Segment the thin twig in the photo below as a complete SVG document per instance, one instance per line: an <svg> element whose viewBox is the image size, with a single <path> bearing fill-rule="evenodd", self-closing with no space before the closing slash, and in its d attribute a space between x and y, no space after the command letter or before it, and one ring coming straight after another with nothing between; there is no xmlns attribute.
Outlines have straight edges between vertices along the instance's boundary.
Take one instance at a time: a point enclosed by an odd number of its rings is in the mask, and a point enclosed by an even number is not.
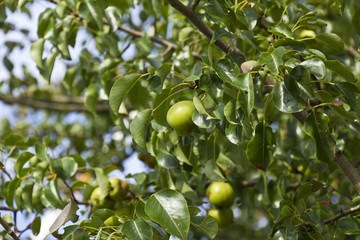
<svg viewBox="0 0 360 240"><path fill-rule="evenodd" d="M345 174L354 186L359 195L360 195L360 176L356 169L352 166L352 165L345 157L342 152L338 149L336 149L333 159L338 166L342 169Z"/></svg>
<svg viewBox="0 0 360 240"><path fill-rule="evenodd" d="M8 104L19 104L25 106L31 107L37 109L43 109L52 110L60 112L69 112L73 111L80 112L87 112L88 110L85 105L83 97L81 103L77 102L78 98L74 98L68 97L66 102L64 97L54 97L50 99L38 100L28 96L21 96L17 97L8 95L0 95L0 100ZM96 106L96 112L100 113L104 113L109 112L110 109L108 103L100 101ZM77 101L71 101L76 100Z"/></svg>
<svg viewBox="0 0 360 240"><path fill-rule="evenodd" d="M343 217L344 216L348 215L352 213L360 211L360 205L358 205L356 206L351 208L347 210L343 211L332 217L325 220L324 223L327 224L333 224L334 222L335 221Z"/></svg>
<svg viewBox="0 0 360 240"><path fill-rule="evenodd" d="M7 232L8 235L10 236L15 240L20 240L20 238L16 235L14 231L10 229L10 228L7 224L1 217L0 215L0 223L4 228Z"/></svg>
<svg viewBox="0 0 360 240"><path fill-rule="evenodd" d="M180 2L177 0L167 0L169 4L183 15L189 20L192 22L194 26L208 38L211 39L213 35L213 31L195 14L193 10L185 6ZM231 46L222 39L219 39L215 41L215 45L218 46L221 50L227 54L232 52L236 52L241 55L244 59L246 59L245 55L236 47Z"/></svg>
<svg viewBox="0 0 360 240"><path fill-rule="evenodd" d="M201 0L194 0L194 1L191 7L191 8L194 12L196 8L200 1Z"/></svg>

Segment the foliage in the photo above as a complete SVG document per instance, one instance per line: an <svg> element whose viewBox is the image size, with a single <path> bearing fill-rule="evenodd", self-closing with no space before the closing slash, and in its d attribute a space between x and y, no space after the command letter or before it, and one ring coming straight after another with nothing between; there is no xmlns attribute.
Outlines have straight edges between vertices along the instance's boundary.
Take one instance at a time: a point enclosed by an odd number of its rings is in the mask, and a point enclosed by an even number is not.
<svg viewBox="0 0 360 240"><path fill-rule="evenodd" d="M169 239L170 235L182 239L240 239L345 239L349 235L357 236L360 231L360 223L354 212L359 211L360 177L358 177L360 134L360 86L359 82L360 6L356 0L286 0L276 1L202 0L198 1L158 0L80 0L48 1L38 20L37 39L32 42L28 31L8 22L7 17L17 11L32 17L31 7L39 1L0 1L0 26L4 34L16 32L23 35L26 40L8 41L2 46L8 54L2 58L9 75L0 85L3 89L0 99L8 104L19 104L17 121L2 120L0 130L1 163L0 188L1 209L9 213L0 217L19 237L23 233L17 226L15 214L19 211L35 218L27 228L38 235L44 209L63 209L49 231L57 239ZM124 169L123 160L137 153L150 167L149 171L125 176L131 187L127 195L104 208L93 207L90 198L93 190L100 187L100 200L107 200L110 191L109 174ZM234 188L233 223L227 228L218 228L216 220L205 213L210 208L205 190L212 181L227 181ZM197 127L189 134L180 137L166 122L167 111L175 102L191 100L196 108L191 118ZM34 74L23 65L21 78L15 74L14 64L8 56L31 41L30 55L39 72ZM66 64L66 72L60 80L53 73L58 63ZM109 226L103 223L115 215L120 226ZM2 230L0 239L14 237ZM83 43L78 40L81 35L86 37ZM151 158L156 158L156 163L149 164ZM77 56L74 49L82 49ZM80 212L77 206L85 206Z"/></svg>

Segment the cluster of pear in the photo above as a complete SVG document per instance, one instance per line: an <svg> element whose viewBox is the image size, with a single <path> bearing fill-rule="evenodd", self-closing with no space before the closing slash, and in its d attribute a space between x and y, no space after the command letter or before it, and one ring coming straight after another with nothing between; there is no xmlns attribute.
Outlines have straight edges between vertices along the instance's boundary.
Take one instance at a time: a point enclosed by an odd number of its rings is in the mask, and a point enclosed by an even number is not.
<svg viewBox="0 0 360 240"><path fill-rule="evenodd" d="M224 182L212 182L209 186L207 190L207 197L212 205L216 208L212 208L208 211L208 215L216 219L217 223L220 228L224 228L230 225L233 221L233 212L231 208L234 202L235 196L232 186L228 183Z"/></svg>
<svg viewBox="0 0 360 240"><path fill-rule="evenodd" d="M128 183L118 178L113 177L109 178L109 182L110 188L108 194L105 198L101 198L101 192L100 187L96 187L92 192L90 199L92 205L97 208L106 208L115 210L116 215L108 218L104 223L105 225L112 226L118 226L120 223L119 216L128 215L130 212L128 208L121 206L120 201L124 199L128 195L129 191L129 187Z"/></svg>
<svg viewBox="0 0 360 240"><path fill-rule="evenodd" d="M108 194L105 198L101 198L101 192L100 187L96 187L93 191L90 198L92 205L96 207L97 208L113 208L115 202L123 199L126 197L129 191L129 187L128 183L120 179L114 177L110 178L109 177L109 182L110 188Z"/></svg>

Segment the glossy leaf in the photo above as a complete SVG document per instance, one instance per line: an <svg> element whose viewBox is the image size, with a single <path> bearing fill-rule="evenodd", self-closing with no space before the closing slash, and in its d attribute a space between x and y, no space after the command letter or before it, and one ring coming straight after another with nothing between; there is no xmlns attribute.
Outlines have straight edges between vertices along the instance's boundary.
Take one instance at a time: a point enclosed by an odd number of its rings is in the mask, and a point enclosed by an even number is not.
<svg viewBox="0 0 360 240"><path fill-rule="evenodd" d="M316 79L320 79L324 78L326 70L325 64L318 58L312 58L310 59L305 61L300 64L300 65L304 67L310 72L315 75Z"/></svg>
<svg viewBox="0 0 360 240"><path fill-rule="evenodd" d="M296 82L289 78L285 79L285 83L281 83L277 84L272 92L272 96L275 106L279 111L291 113L299 112L303 110L305 106L305 102L301 99L300 94L300 90Z"/></svg>
<svg viewBox="0 0 360 240"><path fill-rule="evenodd" d="M181 194L173 190L167 189L163 189L156 193L151 196L148 200L145 205L145 210L148 216L152 218L156 222L162 226L168 233L183 240L186 240L189 231L190 223L190 217L188 207L186 201Z"/></svg>

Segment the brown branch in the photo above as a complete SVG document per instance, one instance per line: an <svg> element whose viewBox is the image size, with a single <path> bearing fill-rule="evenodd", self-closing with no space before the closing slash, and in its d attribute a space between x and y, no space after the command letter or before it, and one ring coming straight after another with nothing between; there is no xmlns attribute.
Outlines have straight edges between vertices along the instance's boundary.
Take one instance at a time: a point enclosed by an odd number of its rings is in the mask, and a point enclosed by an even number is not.
<svg viewBox="0 0 360 240"><path fill-rule="evenodd" d="M20 239L15 233L7 224L1 217L0 215L0 223L4 228L6 230L8 235L10 236L15 240L20 240Z"/></svg>
<svg viewBox="0 0 360 240"><path fill-rule="evenodd" d="M349 46L349 48L347 49L350 54L354 57L359 57L360 55L360 54L353 46Z"/></svg>
<svg viewBox="0 0 360 240"><path fill-rule="evenodd" d="M22 96L16 97L8 95L0 95L0 101L9 104L19 104L24 106L31 107L37 109L43 109L56 111L63 112L69 112L73 111L80 112L87 112L88 110L84 104L83 98L77 98L69 97L69 98L61 96L54 97L50 99L42 100L38 100L28 96ZM96 112L101 113L105 113L110 111L109 104L103 101L99 101L96 107Z"/></svg>
<svg viewBox="0 0 360 240"><path fill-rule="evenodd" d="M345 174L349 179L354 186L359 195L360 195L360 176L356 169L352 166L352 165L345 157L342 152L338 149L336 149L334 154L333 159L338 166L342 169Z"/></svg>
<svg viewBox="0 0 360 240"><path fill-rule="evenodd" d="M335 221L343 217L344 216L348 215L355 212L360 211L360 205L358 205L356 206L351 208L347 210L343 211L332 217L325 220L324 223L327 224L333 224L334 222Z"/></svg>
<svg viewBox="0 0 360 240"><path fill-rule="evenodd" d="M19 210L17 209L15 209L7 207L0 207L0 210L3 211L10 211L15 212Z"/></svg>
<svg viewBox="0 0 360 240"><path fill-rule="evenodd" d="M211 39L213 35L213 31L196 15L192 9L188 8L182 4L182 3L177 0L167 0L169 4L183 15L189 20L191 21L194 26L208 38ZM219 47L221 50L227 54L235 51L236 52L241 55L244 59L246 59L245 55L237 48L231 46L222 39L219 39L215 41L215 45Z"/></svg>
<svg viewBox="0 0 360 240"><path fill-rule="evenodd" d="M194 12L196 8L200 1L201 0L194 0L194 1L191 7L191 8Z"/></svg>

